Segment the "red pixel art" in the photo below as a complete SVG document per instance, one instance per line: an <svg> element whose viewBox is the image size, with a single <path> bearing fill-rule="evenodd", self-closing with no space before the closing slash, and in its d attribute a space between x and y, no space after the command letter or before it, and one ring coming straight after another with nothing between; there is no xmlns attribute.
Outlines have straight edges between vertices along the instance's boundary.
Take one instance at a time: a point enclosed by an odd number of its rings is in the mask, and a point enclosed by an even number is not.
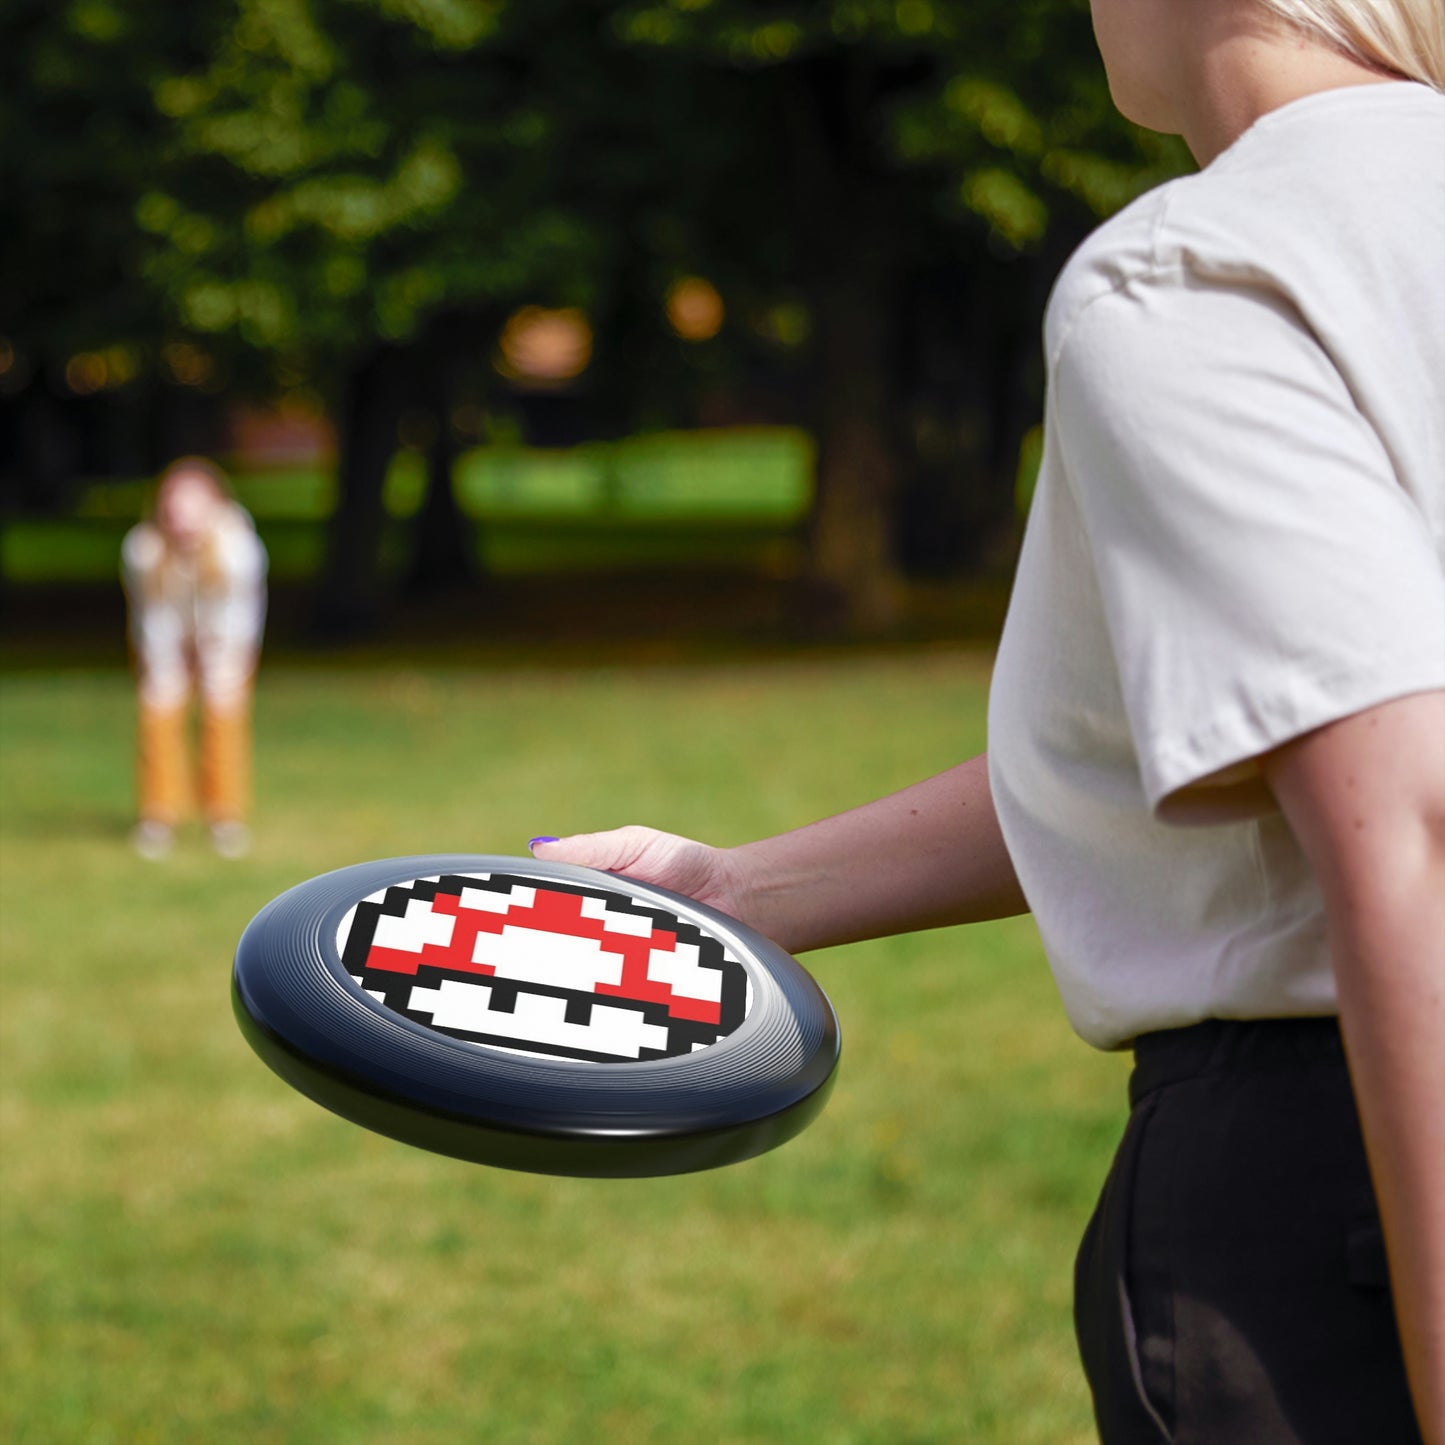
<svg viewBox="0 0 1445 1445"><path fill-rule="evenodd" d="M746 971L718 939L670 913L624 894L560 885L537 885L519 877L454 875L394 886L359 903L342 924L337 944L351 976L389 1008L426 1026L459 1038L521 1052L557 1055L596 1062L625 1062L673 1056L709 1046L733 1031L746 1015L749 989Z"/></svg>

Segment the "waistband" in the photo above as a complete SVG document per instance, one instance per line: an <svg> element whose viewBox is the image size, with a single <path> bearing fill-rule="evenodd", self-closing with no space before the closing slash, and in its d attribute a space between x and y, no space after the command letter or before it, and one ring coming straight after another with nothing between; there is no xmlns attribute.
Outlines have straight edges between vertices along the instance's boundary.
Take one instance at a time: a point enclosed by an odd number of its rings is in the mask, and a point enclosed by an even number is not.
<svg viewBox="0 0 1445 1445"><path fill-rule="evenodd" d="M1345 1067L1345 1055L1337 1017L1248 1020L1207 1020L1191 1026L1141 1035L1134 1044L1135 1066L1128 1081L1131 1107L1158 1088L1192 1078L1334 1064Z"/></svg>

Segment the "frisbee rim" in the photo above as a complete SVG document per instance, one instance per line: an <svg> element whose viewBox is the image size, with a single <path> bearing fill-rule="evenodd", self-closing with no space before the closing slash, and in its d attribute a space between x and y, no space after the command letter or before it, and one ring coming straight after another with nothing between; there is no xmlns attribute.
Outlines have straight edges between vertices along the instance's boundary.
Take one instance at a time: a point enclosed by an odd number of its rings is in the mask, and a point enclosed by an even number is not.
<svg viewBox="0 0 1445 1445"><path fill-rule="evenodd" d="M836 1013L811 974L770 940L705 904L626 875L505 856L444 854L394 857L333 870L288 889L260 910L241 937L232 971L232 1007L249 1046L282 1079L323 1107L383 1135L454 1157L541 1173L640 1176L686 1172L755 1156L796 1135L821 1111L835 1081L841 1043ZM619 896L668 912L721 941L752 981L753 999L746 1016L730 1034L695 1052L655 1059L599 1063L523 1052L445 1034L393 1010L360 985L342 960L338 932L347 912L377 892L423 879L480 874ZM289 946L295 961L277 958ZM535 1090L535 1103L518 1101Z"/></svg>
<svg viewBox="0 0 1445 1445"><path fill-rule="evenodd" d="M363 1076L318 1065L248 1012L234 987L231 996L239 1029L254 1052L285 1084L338 1117L398 1142L460 1160L519 1171L570 1177L657 1177L693 1172L754 1158L799 1135L823 1111L838 1077L837 1059L819 1084L776 1110L739 1123L665 1132L653 1129L598 1129L586 1134L547 1131L461 1114L430 1103L399 1100L380 1090ZM413 1127L392 1128L382 1119L393 1110ZM503 1158L514 1145L517 1160ZM290 1068L278 1069L277 1058L286 1060ZM427 1133L426 1143L415 1136Z"/></svg>

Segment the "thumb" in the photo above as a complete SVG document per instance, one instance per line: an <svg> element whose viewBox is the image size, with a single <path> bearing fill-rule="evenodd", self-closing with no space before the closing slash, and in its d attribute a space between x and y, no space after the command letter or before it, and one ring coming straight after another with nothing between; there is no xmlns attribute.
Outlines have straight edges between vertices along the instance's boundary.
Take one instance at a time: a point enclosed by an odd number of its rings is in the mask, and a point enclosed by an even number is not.
<svg viewBox="0 0 1445 1445"><path fill-rule="evenodd" d="M601 832L577 834L562 838L539 837L532 840L529 845L533 856L543 861L554 861L607 871L622 871L634 861L639 851L638 841L634 835L638 831L629 827Z"/></svg>

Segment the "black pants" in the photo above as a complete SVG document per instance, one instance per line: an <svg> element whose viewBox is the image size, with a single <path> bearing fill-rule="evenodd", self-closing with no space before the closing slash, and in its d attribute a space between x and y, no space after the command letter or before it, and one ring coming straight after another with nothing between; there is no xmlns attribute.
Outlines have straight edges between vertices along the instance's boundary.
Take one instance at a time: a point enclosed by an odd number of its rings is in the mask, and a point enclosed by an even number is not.
<svg viewBox="0 0 1445 1445"><path fill-rule="evenodd" d="M1334 1019L1214 1022L1142 1037L1130 1083L1131 1117L1076 1261L1075 1323L1103 1445L1417 1445L1421 1439L1410 1404L1388 1282L1383 1242L1339 1031Z"/></svg>

